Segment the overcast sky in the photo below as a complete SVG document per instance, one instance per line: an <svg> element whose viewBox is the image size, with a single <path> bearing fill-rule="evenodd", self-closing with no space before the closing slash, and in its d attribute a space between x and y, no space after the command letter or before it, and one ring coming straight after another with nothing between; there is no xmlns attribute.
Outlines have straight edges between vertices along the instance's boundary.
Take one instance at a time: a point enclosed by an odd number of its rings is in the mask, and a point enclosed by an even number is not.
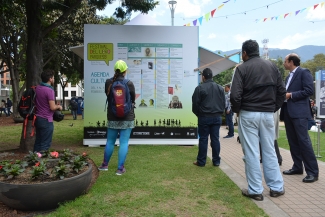
<svg viewBox="0 0 325 217"><path fill-rule="evenodd" d="M304 45L320 45L325 46L325 2L312 0L230 0L177 0L174 22L174 26L182 26L190 23L193 27L193 21L198 19L203 16L202 25L197 20L197 26L199 26L199 45L213 51L217 50L226 51L241 48L242 42L249 39L253 39L258 41L261 47L264 45L260 42L264 39L269 39L268 48L294 49ZM166 26L171 25L171 13L168 4L168 0L160 0L160 5L148 14L162 25ZM117 0L114 4L110 5L103 11L98 11L97 14L109 16L113 14L116 7L121 3ZM209 13L216 8L214 16L207 21L205 19L205 14ZM296 12L305 8L304 12L299 12L296 16ZM132 18L138 15L138 13L133 13ZM282 16L289 13L284 19ZM269 18L264 22L264 18ZM270 17L274 17L272 21ZM319 5L314 9L317 4Z"/></svg>

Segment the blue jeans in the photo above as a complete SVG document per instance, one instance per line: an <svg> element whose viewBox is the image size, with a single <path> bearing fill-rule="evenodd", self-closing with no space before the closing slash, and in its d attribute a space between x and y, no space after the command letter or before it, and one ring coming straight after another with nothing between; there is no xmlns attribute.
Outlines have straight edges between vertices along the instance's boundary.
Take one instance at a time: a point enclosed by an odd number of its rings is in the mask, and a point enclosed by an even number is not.
<svg viewBox="0 0 325 217"><path fill-rule="evenodd" d="M274 191L282 191L284 183L280 170L274 146L274 139L275 133L273 112L253 112L241 110L239 116L239 120L238 129L241 143L244 155L243 159L245 163L245 171L248 184L248 194L262 194L263 190L261 169L260 166L260 158L259 143L261 143L261 149L263 160L263 169L265 182L270 189Z"/></svg>
<svg viewBox="0 0 325 217"><path fill-rule="evenodd" d="M53 122L50 122L46 119L41 117L37 117L35 123L36 133L36 137L34 145L34 152L37 151L35 152L45 151L49 149L51 145L54 128Z"/></svg>
<svg viewBox="0 0 325 217"><path fill-rule="evenodd" d="M208 149L208 142L209 136L210 134L212 153L212 160L213 164L220 164L220 155L219 157L220 151L219 132L222 121L221 115L216 117L198 117L198 121L199 143L199 149L197 157L197 161L198 165L202 166L206 164L207 153Z"/></svg>
<svg viewBox="0 0 325 217"><path fill-rule="evenodd" d="M77 118L77 110L72 110L73 120L76 120Z"/></svg>
<svg viewBox="0 0 325 217"><path fill-rule="evenodd" d="M231 110L229 114L226 113L226 121L228 128L228 136L229 136L233 137L234 135L234 130L233 117L233 113Z"/></svg>
<svg viewBox="0 0 325 217"><path fill-rule="evenodd" d="M7 107L7 111L6 116L10 116L11 113L12 115L11 108L12 107Z"/></svg>
<svg viewBox="0 0 325 217"><path fill-rule="evenodd" d="M104 154L104 158L103 165L108 165L109 162L114 150L114 146L117 138L118 132L120 135L119 140L120 146L119 144L118 159L118 169L123 169L126 158L128 151L128 144L132 128L124 129L117 129L107 128L107 140L105 149Z"/></svg>

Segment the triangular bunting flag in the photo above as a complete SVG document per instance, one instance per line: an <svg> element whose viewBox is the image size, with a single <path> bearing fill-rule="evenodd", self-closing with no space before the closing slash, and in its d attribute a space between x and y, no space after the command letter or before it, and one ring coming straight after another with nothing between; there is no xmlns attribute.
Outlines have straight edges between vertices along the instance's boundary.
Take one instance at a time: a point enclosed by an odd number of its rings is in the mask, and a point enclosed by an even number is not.
<svg viewBox="0 0 325 217"><path fill-rule="evenodd" d="M295 12L295 16L296 15L301 11L299 10Z"/></svg>
<svg viewBox="0 0 325 217"><path fill-rule="evenodd" d="M314 9L316 9L319 4L315 4L317 5L314 5Z"/></svg>
<svg viewBox="0 0 325 217"><path fill-rule="evenodd" d="M271 19L272 21L274 17L271 17Z"/></svg>
<svg viewBox="0 0 325 217"><path fill-rule="evenodd" d="M213 17L216 10L217 9L215 9L211 11L211 17Z"/></svg>
<svg viewBox="0 0 325 217"><path fill-rule="evenodd" d="M198 19L201 26L202 24L202 22L203 16L199 18Z"/></svg>
<svg viewBox="0 0 325 217"><path fill-rule="evenodd" d="M206 13L205 16L206 21L208 22L210 15L210 13Z"/></svg>
<svg viewBox="0 0 325 217"><path fill-rule="evenodd" d="M312 10L314 8L311 6L306 9L308 10Z"/></svg>
<svg viewBox="0 0 325 217"><path fill-rule="evenodd" d="M323 7L325 2L322 2L321 5L321 7Z"/></svg>
<svg viewBox="0 0 325 217"><path fill-rule="evenodd" d="M197 22L197 20L194 20L193 22L193 26L196 26Z"/></svg>
<svg viewBox="0 0 325 217"><path fill-rule="evenodd" d="M285 19L289 14L290 13L286 13L284 16Z"/></svg>
<svg viewBox="0 0 325 217"><path fill-rule="evenodd" d="M189 23L187 24L186 25L186 26L190 26L190 23Z"/></svg>
<svg viewBox="0 0 325 217"><path fill-rule="evenodd" d="M275 18L277 21L278 17L278 16L276 16Z"/></svg>
<svg viewBox="0 0 325 217"><path fill-rule="evenodd" d="M225 5L223 4L219 6L218 9L219 10Z"/></svg>
<svg viewBox="0 0 325 217"><path fill-rule="evenodd" d="M304 8L300 10L300 14L301 13L305 10L307 9L305 8Z"/></svg>
<svg viewBox="0 0 325 217"><path fill-rule="evenodd" d="M264 18L263 22L264 22L269 18Z"/></svg>
<svg viewBox="0 0 325 217"><path fill-rule="evenodd" d="M230 1L230 0L226 1L222 3L226 3Z"/></svg>

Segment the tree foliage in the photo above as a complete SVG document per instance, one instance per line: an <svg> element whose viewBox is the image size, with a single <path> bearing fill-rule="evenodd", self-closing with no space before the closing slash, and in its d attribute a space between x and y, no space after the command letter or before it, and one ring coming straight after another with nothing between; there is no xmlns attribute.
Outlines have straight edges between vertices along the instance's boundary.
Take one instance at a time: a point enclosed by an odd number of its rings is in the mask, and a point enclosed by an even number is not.
<svg viewBox="0 0 325 217"><path fill-rule="evenodd" d="M2 0L1 4L0 29L1 41L0 54L0 58L6 62L9 67L13 86L14 94L13 104L17 103L19 98L18 95L19 79L26 79L26 87L37 85L40 81L40 75L44 67L48 68L52 67L63 74L71 74L70 78L81 79L83 75L83 62L69 50L69 46L75 46L83 42L83 23L95 23L99 20L96 16L96 10L102 10L109 4L113 3L116 0L58 0L54 1L40 0ZM114 14L117 18L124 19L131 15L131 11L139 11L145 13L155 8L158 2L153 0L124 0L120 7L117 8ZM33 145L34 138L27 137L25 140L22 136L20 147L22 151L30 150ZM31 124L29 123L27 127L27 133L31 131Z"/></svg>
<svg viewBox="0 0 325 217"><path fill-rule="evenodd" d="M288 76L289 72L289 71L285 69L283 63L284 65L284 63L281 57L279 57L275 60L271 60L277 67L279 70L283 81L284 79L285 81L286 76Z"/></svg>
<svg viewBox="0 0 325 217"><path fill-rule="evenodd" d="M312 60L309 60L301 64L301 67L306 68L308 68L311 72L315 80L315 72L319 70L324 70L325 68L325 54L323 53L319 53L321 54L316 54Z"/></svg>
<svg viewBox="0 0 325 217"><path fill-rule="evenodd" d="M216 83L221 85L223 86L227 84L231 83L232 79L232 78L234 67L233 67L229 69L224 71L213 77L213 79Z"/></svg>

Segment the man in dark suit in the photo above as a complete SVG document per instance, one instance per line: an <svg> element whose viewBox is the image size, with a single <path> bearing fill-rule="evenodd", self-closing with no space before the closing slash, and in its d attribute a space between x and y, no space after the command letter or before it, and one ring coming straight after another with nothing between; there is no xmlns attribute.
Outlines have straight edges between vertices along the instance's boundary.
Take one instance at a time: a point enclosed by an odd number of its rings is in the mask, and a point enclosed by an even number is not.
<svg viewBox="0 0 325 217"><path fill-rule="evenodd" d="M291 155L294 163L291 169L282 172L287 175L303 174L303 164L307 175L302 181L309 183L314 182L318 180L319 171L317 162L308 132L308 121L311 117L309 97L314 94L313 78L309 70L299 67L300 63L300 57L296 54L290 54L285 57L284 66L287 70L290 70L290 74L286 79L286 87L287 91L286 96L286 103L283 104L280 115L283 119L285 124L286 132L290 148Z"/></svg>

